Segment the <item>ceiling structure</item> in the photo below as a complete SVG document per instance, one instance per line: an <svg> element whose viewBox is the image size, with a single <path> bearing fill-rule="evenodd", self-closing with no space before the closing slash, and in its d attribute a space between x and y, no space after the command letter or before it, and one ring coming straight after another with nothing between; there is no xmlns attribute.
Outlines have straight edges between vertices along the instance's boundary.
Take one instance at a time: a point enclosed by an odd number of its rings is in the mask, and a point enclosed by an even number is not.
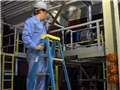
<svg viewBox="0 0 120 90"><path fill-rule="evenodd" d="M2 0L2 6L1 10L2 20L3 18L5 22L13 25L22 26L25 20L31 16L33 15L33 6L35 2L35 1L30 0L28 1L21 0L21 1L10 0L4 1L6 0ZM85 2L81 0L69 0L66 4L66 5L64 9L61 13L59 17L59 18L61 17L67 20L68 21L75 19L77 19L81 18L86 17L87 13L87 12L86 8L88 4L92 4L92 14L95 14L102 13L102 5L101 1L96 1L92 0L88 3ZM63 2L64 1L48 0L43 0L47 3L49 11L53 16L54 18L56 14Z"/></svg>

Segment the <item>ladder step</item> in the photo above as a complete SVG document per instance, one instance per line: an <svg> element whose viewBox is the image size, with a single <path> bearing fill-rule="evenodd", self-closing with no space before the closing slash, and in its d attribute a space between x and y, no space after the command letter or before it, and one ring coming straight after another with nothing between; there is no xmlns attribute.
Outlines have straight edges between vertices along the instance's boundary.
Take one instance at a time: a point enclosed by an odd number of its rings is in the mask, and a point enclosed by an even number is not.
<svg viewBox="0 0 120 90"><path fill-rule="evenodd" d="M37 73L38 76L45 75L51 75L48 73Z"/></svg>
<svg viewBox="0 0 120 90"><path fill-rule="evenodd" d="M60 61L63 62L65 60L57 58L51 58L56 61Z"/></svg>
<svg viewBox="0 0 120 90"><path fill-rule="evenodd" d="M6 89L2 89L5 90L13 90L10 88Z"/></svg>
<svg viewBox="0 0 120 90"><path fill-rule="evenodd" d="M12 72L12 70L4 70L4 72Z"/></svg>
<svg viewBox="0 0 120 90"><path fill-rule="evenodd" d="M4 79L4 81L12 81L12 79Z"/></svg>
<svg viewBox="0 0 120 90"><path fill-rule="evenodd" d="M12 61L4 61L4 63L12 63Z"/></svg>

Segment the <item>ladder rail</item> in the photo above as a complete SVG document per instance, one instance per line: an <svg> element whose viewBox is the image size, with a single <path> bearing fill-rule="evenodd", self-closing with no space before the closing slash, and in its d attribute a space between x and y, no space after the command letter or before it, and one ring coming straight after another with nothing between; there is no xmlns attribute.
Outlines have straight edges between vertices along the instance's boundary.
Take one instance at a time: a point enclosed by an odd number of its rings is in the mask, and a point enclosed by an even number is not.
<svg viewBox="0 0 120 90"><path fill-rule="evenodd" d="M48 66L51 71L50 72L50 77L52 78L51 81L52 86L52 90L56 90L56 86L53 84L55 84L55 80L53 67L53 62L51 52L49 48L47 48L48 53L47 51L48 55L48 61L49 65ZM49 38L46 38L46 43L47 47L50 47Z"/></svg>
<svg viewBox="0 0 120 90"><path fill-rule="evenodd" d="M12 79L11 85L11 89L13 90L13 88L14 82L13 84L14 78L14 56L16 55L12 54L12 72L11 81Z"/></svg>
<svg viewBox="0 0 120 90"><path fill-rule="evenodd" d="M62 48L60 42L58 42L59 47L60 51L60 54L62 58L64 61L63 65L63 69L65 74L65 76L67 80L66 79L67 82L68 90L71 90L70 80L69 79L66 66L63 53Z"/></svg>
<svg viewBox="0 0 120 90"><path fill-rule="evenodd" d="M2 53L2 57L3 55L2 60L2 90L4 89L4 68L5 70L4 66L5 67L4 63L5 59L5 53Z"/></svg>

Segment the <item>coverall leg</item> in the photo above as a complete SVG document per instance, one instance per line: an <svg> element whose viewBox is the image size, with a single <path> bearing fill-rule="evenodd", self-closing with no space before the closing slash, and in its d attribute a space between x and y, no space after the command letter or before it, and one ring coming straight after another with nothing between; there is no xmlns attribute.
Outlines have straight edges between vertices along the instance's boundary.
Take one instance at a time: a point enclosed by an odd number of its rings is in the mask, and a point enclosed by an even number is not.
<svg viewBox="0 0 120 90"><path fill-rule="evenodd" d="M37 55L37 51L30 51L28 50L26 54L27 54L27 60L29 65L29 69L27 79L27 83L28 83L31 72L33 67L34 63L35 60ZM40 76L36 76L37 78L36 79L35 90L44 90L45 82L45 80L46 76L44 75ZM47 72L48 68L48 63L47 59L42 58L44 59L40 60L39 66L37 72L38 74L38 72L45 73Z"/></svg>

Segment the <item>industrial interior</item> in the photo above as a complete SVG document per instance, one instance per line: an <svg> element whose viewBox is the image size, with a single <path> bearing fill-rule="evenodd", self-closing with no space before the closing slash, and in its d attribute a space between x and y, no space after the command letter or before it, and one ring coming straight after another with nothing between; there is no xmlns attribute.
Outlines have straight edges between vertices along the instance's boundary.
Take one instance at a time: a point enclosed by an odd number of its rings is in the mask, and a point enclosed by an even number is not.
<svg viewBox="0 0 120 90"><path fill-rule="evenodd" d="M66 1L48 0L42 0L47 4L48 8L48 15L46 20L45 20L47 28L50 29L49 34L59 37L64 55L68 74L71 86L71 90L120 90L119 81L120 72L119 74L119 68L120 60L119 62L120 50L120 36L119 32L120 28L119 19L120 4L118 0L88 0L90 1L82 0L70 0ZM1 30L0 35L1 53L1 69L0 86L1 90L26 90L26 79L28 71L28 64L26 58L26 49L23 43L22 38L22 33L24 25L25 20L33 15L33 4L38 1L33 1L1 0ZM54 68L56 86L56 90L68 90L65 77L63 71L62 64L57 62ZM59 57L60 56L59 49L56 53L56 56ZM53 90L52 87L49 87L49 90Z"/></svg>

